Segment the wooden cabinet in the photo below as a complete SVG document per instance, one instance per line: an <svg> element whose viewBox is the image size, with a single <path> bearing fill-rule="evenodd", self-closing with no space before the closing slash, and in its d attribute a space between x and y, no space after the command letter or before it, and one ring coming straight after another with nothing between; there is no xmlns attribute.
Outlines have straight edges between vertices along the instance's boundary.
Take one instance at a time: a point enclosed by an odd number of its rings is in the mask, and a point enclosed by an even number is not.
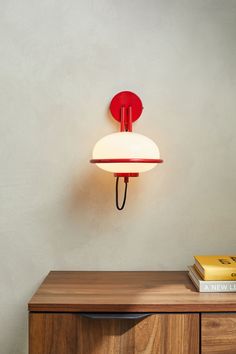
<svg viewBox="0 0 236 354"><path fill-rule="evenodd" d="M208 314L202 314L202 354L236 354L236 314L231 313L227 314L218 313Z"/></svg>
<svg viewBox="0 0 236 354"><path fill-rule="evenodd" d="M201 294L196 291L188 277L186 272L50 272L29 303L29 354L196 354L201 353L236 354L236 294Z"/></svg>

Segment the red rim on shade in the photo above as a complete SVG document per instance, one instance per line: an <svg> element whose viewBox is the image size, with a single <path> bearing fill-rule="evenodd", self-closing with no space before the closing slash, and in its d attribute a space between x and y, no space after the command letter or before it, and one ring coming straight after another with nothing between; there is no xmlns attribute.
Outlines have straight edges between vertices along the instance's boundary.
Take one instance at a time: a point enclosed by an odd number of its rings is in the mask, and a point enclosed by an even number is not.
<svg viewBox="0 0 236 354"><path fill-rule="evenodd" d="M123 158L118 159L92 159L91 158L90 163L126 163L161 163L165 162L161 159L151 159L133 158Z"/></svg>

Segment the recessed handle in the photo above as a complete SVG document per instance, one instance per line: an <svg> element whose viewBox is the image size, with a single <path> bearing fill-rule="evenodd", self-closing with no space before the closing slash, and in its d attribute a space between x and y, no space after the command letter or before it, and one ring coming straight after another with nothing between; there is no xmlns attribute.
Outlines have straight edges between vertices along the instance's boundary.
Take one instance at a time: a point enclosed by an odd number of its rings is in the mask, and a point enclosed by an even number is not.
<svg viewBox="0 0 236 354"><path fill-rule="evenodd" d="M142 319L152 314L150 313L93 313L87 312L85 313L80 313L81 316L84 317L92 319L124 319L131 320Z"/></svg>

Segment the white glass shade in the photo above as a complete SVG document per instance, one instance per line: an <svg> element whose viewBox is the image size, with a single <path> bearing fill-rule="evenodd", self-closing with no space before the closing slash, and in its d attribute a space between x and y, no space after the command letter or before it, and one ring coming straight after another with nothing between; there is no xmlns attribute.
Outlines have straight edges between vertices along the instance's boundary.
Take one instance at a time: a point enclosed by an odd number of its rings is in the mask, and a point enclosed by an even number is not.
<svg viewBox="0 0 236 354"><path fill-rule="evenodd" d="M93 150L93 159L160 159L160 153L158 148L156 144L150 139L143 135L131 132L118 132L106 136L99 140L96 144ZM115 163L109 162L111 163L96 163L97 166L104 170L115 173L135 173L144 172L149 170L155 167L158 163L132 162L123 162Z"/></svg>

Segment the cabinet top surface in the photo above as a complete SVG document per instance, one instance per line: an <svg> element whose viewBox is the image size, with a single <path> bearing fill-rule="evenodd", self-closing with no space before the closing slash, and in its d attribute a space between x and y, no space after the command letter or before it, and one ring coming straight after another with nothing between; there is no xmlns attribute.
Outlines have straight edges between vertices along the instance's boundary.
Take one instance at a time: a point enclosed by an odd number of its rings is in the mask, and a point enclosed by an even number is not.
<svg viewBox="0 0 236 354"><path fill-rule="evenodd" d="M51 271L42 283L31 299L28 305L29 311L40 312L199 312L236 311L236 293L199 293L195 288L185 271L116 271Z"/></svg>

